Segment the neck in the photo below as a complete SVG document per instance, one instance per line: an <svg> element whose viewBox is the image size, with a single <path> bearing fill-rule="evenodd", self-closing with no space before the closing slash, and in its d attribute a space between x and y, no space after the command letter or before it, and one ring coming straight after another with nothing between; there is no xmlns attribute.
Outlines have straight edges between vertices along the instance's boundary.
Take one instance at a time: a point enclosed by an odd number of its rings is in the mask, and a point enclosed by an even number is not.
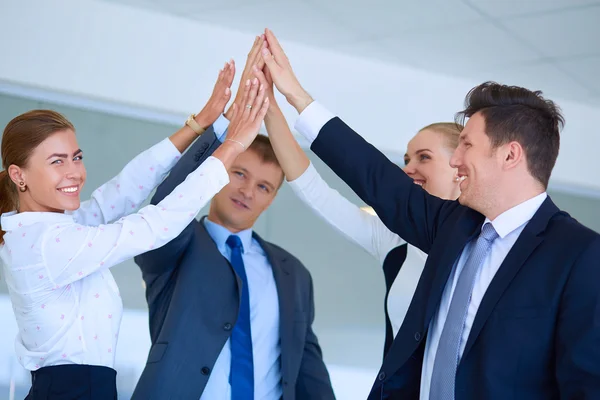
<svg viewBox="0 0 600 400"><path fill-rule="evenodd" d="M544 188L538 185L535 187L530 187L526 190L513 191L505 190L502 195L496 197L496 200L491 205L491 207L483 213L490 221L494 221L498 216L514 207L527 201L545 192Z"/></svg>
<svg viewBox="0 0 600 400"><path fill-rule="evenodd" d="M247 229L252 228L252 226L246 227L235 226L227 221L226 219L220 217L212 208L206 218L211 222L219 225L225 228L232 233L235 234Z"/></svg>

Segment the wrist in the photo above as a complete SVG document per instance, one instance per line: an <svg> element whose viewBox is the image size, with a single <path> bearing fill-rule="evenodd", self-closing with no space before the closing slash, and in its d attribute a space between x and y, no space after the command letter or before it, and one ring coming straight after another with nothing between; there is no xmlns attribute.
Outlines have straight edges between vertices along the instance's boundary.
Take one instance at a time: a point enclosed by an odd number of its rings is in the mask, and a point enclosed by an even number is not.
<svg viewBox="0 0 600 400"><path fill-rule="evenodd" d="M286 97L287 100L297 111L300 115L304 110L304 109L314 101L312 97L308 93L302 89L299 89L297 92L293 93Z"/></svg>
<svg viewBox="0 0 600 400"><path fill-rule="evenodd" d="M205 116L200 113L196 115L196 116L194 119L203 130L209 129L208 128L214 121L213 122L209 122Z"/></svg>
<svg viewBox="0 0 600 400"><path fill-rule="evenodd" d="M226 140L214 151L213 156L221 160L227 169L229 168L239 154L243 153L243 147L239 144L233 141Z"/></svg>

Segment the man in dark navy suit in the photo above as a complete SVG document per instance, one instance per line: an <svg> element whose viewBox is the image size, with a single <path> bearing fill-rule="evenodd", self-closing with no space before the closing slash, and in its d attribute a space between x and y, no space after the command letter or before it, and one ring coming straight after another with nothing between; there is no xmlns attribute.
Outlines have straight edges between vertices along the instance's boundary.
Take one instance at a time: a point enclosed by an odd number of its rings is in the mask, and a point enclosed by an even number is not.
<svg viewBox="0 0 600 400"><path fill-rule="evenodd" d="M545 192L559 151L559 131L564 122L558 107L538 92L487 82L474 88L466 97L466 109L457 115L468 120L451 162L461 178L459 201L445 201L428 194L395 165L340 120L311 98L298 82L284 53L273 34L267 30L268 49L263 52L266 65L277 87L300 114L295 128L311 142L311 149L341 177L367 204L371 205L388 228L429 255L410 308L374 383L369 399L498 400L600 399L600 236L558 209Z"/></svg>

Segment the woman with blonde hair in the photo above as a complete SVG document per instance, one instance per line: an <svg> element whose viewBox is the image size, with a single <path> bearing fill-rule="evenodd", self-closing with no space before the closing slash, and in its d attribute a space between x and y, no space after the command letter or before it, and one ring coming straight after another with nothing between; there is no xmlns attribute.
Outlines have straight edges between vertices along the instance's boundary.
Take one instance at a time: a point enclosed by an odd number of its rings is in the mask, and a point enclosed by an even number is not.
<svg viewBox="0 0 600 400"><path fill-rule="evenodd" d="M367 251L382 265L386 286L385 310L386 320L386 332L384 348L384 356L387 352L403 321L414 293L426 260L427 255L388 229L378 217L358 207L329 186L319 174L293 136L286 121L273 96L273 84L267 68L264 73L255 69L255 74L264 81L270 101L270 107L265 118L265 122L272 145L288 182L298 197L318 215L341 234ZM463 127L453 122L442 122L428 125L420 130L409 142L404 159L404 171L419 185L431 194L440 198L454 200L460 195L458 172L449 165L450 158L458 145L459 135Z"/></svg>

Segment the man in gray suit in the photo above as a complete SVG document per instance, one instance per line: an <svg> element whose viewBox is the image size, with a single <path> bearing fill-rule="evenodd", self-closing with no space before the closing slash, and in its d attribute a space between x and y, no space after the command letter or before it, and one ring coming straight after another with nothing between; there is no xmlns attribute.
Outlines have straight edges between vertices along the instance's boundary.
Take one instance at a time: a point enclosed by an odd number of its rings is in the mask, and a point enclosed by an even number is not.
<svg viewBox="0 0 600 400"><path fill-rule="evenodd" d="M164 246L134 258L143 272L149 309L151 346L146 366L134 392L133 399L200 399L204 400L255 399L276 400L335 399L318 341L312 329L314 314L313 286L310 274L300 261L281 248L260 238L252 229L256 220L274 199L284 177L267 137L259 135L248 149L239 155L229 172L231 182L212 199L208 216L191 223L178 238ZM158 188L151 202L156 204L203 162L225 139L223 129L228 122L222 118L200 136ZM248 65L241 81L250 74Z"/></svg>

